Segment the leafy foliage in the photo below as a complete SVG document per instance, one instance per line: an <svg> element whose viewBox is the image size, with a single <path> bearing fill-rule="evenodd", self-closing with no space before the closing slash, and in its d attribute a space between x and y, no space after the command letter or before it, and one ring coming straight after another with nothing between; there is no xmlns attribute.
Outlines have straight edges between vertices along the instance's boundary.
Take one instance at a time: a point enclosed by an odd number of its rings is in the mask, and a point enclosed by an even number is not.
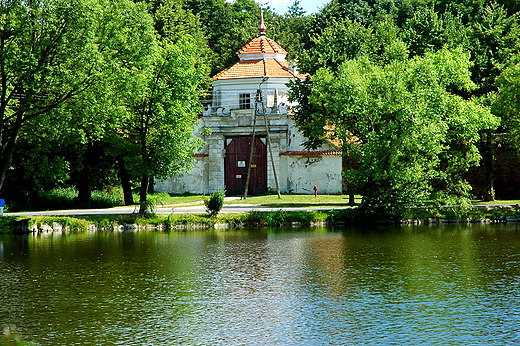
<svg viewBox="0 0 520 346"><path fill-rule="evenodd" d="M44 191L70 186L78 187L80 197L75 203L94 195L92 191L125 181L125 196L131 195L131 187L141 186L141 200L145 202L151 177L165 177L189 165L197 144L189 138L199 109L198 99L209 84L208 73L216 73L236 62L235 52L256 34L260 8L253 0L226 1L222 0L72 0L2 1L0 15L0 190L11 199L16 198L26 207ZM398 163L414 168L384 179L380 187L394 199L399 199L393 188L406 189L405 195L432 195L433 200L465 195L468 187L460 178L462 173L479 158L474 145L480 137L483 165L492 166L493 154L489 147L496 124L477 102L493 107L493 112L502 119L502 129L514 144L519 139L517 68L520 53L519 0L332 0L316 14L306 16L299 0L294 0L284 16L275 13L263 5L269 35L289 51L289 59L298 59L301 70L317 75L293 84L293 101L300 101L295 118L307 137L307 147L316 147L333 135L344 141L348 163L368 161L359 143L375 152L379 140L382 157L398 157L387 162L392 168ZM471 71L470 80L445 82L467 68ZM340 92L338 99L348 110L320 97ZM347 75L354 81L323 84L324 80ZM435 183L415 183L408 177L414 169L416 178ZM444 78L440 74L443 54L450 69L444 69ZM450 54L466 55L464 59L451 59ZM428 143L439 139L443 149ZM362 179L349 170L348 179ZM387 166L374 164L372 168L382 170ZM366 108L375 110L370 116L362 110ZM426 149L412 143L424 141ZM430 88L431 83L438 83L440 88ZM365 98L360 97L363 89L368 92Z"/></svg>
<svg viewBox="0 0 520 346"><path fill-rule="evenodd" d="M206 208L208 213L213 217L217 215L221 210L223 206L224 203L225 191L221 190L218 191L211 194L209 198L204 200L204 204Z"/></svg>
<svg viewBox="0 0 520 346"><path fill-rule="evenodd" d="M492 116L489 110L472 101L450 93L448 89L453 86L463 90L470 90L473 86L469 74L469 56L460 50L442 50L435 53L428 53L424 57L392 62L382 66L372 63L366 58L350 60L341 65L336 75L322 68L313 79L313 89L309 99L319 114L325 115L336 136L344 141L343 148L359 165L359 169L346 171L348 179L356 182L363 192L362 212L372 220L381 219L393 222L399 220L407 209L422 205L431 200L440 204L453 197L467 197L468 188L461 176L471 165L476 164L480 158L475 144L479 138L479 130L498 127L498 119Z"/></svg>
<svg viewBox="0 0 520 346"><path fill-rule="evenodd" d="M33 210L60 210L77 208L76 199L78 195L78 190L72 187L67 187L65 188L58 188L47 190L45 190L33 195L22 203L16 200L12 201L7 199L10 212ZM108 208L118 206L123 204L122 193L120 189L116 188L117 189L95 190L92 193L92 208Z"/></svg>
<svg viewBox="0 0 520 346"><path fill-rule="evenodd" d="M499 90L498 94L493 100L493 109L496 114L501 114L503 121L503 125L507 132L507 135L510 143L520 151L520 74L520 55L517 55L512 58L510 65L497 77L497 85Z"/></svg>

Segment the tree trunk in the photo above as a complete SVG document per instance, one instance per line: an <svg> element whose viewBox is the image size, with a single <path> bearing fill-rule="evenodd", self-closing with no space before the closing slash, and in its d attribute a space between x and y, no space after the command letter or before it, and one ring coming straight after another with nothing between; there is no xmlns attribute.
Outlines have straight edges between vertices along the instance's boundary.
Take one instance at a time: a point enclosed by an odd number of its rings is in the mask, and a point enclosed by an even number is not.
<svg viewBox="0 0 520 346"><path fill-rule="evenodd" d="M352 160L346 153L347 149L343 148L344 152L342 158L343 163L342 164L342 171L343 169L342 175L344 180L346 184L346 188L349 198L349 202L347 203L351 206L355 206L355 192L354 183L350 180L346 178L346 173L350 170L354 169L352 165Z"/></svg>
<svg viewBox="0 0 520 346"><path fill-rule="evenodd" d="M76 203L79 208L83 208L87 209L91 207L92 203L92 196L93 184L89 176L89 172L82 172L80 175L80 181L77 186L78 190L78 196L76 199ZM89 170L88 168L84 170Z"/></svg>
<svg viewBox="0 0 520 346"><path fill-rule="evenodd" d="M147 175L143 175L142 180L141 178L140 197L140 202L145 202L147 199L148 188L149 182L149 178Z"/></svg>
<svg viewBox="0 0 520 346"><path fill-rule="evenodd" d="M134 204L133 196L131 186L130 176L126 168L126 166L123 158L119 158L121 159L118 159L119 171L119 178L120 176L121 185L123 190L124 202L125 205L130 205Z"/></svg>
<svg viewBox="0 0 520 346"><path fill-rule="evenodd" d="M17 114L15 122L13 125L11 132L6 140L7 144L3 144L4 137L2 132L2 145L3 147L0 154L0 190L1 192L4 183L7 172L11 166L12 161L16 146L18 135L23 122L23 113L22 111Z"/></svg>
<svg viewBox="0 0 520 346"><path fill-rule="evenodd" d="M147 203L147 195L149 182L149 178L147 175L143 175L141 180L140 193L140 207L139 214L141 215L145 215L150 210L146 210L148 209Z"/></svg>
<svg viewBox="0 0 520 346"><path fill-rule="evenodd" d="M80 172L77 186L78 190L78 196L76 199L76 203L79 208L90 208L92 203L92 192L94 185L94 171L99 160L99 155L94 144L89 142L85 151L83 159L82 168Z"/></svg>
<svg viewBox="0 0 520 346"><path fill-rule="evenodd" d="M155 184L154 177L150 177L149 180L148 189L148 193L150 194L154 194L155 192Z"/></svg>
<svg viewBox="0 0 520 346"><path fill-rule="evenodd" d="M352 183L352 182L348 181L350 182L347 183L348 185L347 189L348 187L349 204L350 206L354 206L355 204L355 196L354 187Z"/></svg>

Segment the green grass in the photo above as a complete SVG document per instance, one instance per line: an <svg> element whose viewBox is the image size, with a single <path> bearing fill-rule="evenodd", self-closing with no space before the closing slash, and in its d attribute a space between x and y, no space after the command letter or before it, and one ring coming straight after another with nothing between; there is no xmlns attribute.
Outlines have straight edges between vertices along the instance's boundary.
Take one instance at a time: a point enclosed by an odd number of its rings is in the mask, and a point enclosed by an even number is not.
<svg viewBox="0 0 520 346"><path fill-rule="evenodd" d="M156 193L148 196L148 198L152 198L157 206L176 205L182 205L191 204L195 203L203 205L203 201L205 197L204 195L170 195L166 193ZM138 204L139 198L136 194L134 197L134 201Z"/></svg>
<svg viewBox="0 0 520 346"><path fill-rule="evenodd" d="M248 204L282 208L285 207L310 207L314 206L321 207L335 207L348 205L348 195L319 195L315 198L314 195L282 195L280 199L275 195L265 195L263 196L255 196L244 199L235 199L225 201L224 205L235 204ZM155 194L150 196L156 196L157 201L156 206L162 206L199 205L204 205L203 200L208 198L208 196L200 195L191 195L187 196L181 195L175 195L169 196L163 193L161 194ZM355 201L357 205L361 202L361 196L356 196Z"/></svg>
<svg viewBox="0 0 520 346"><path fill-rule="evenodd" d="M79 218L52 216L42 216L26 217L29 221L29 228L35 226L40 231L44 229L43 225L49 226L54 229L63 228L73 232L79 232L88 230L90 225L95 225L99 230L110 231L121 225L132 224L155 227L166 230L181 227L213 227L218 223L225 223L237 227L280 227L295 222L301 225L306 226L321 222L341 220L344 211L335 210L313 211L295 211L295 212L279 210L272 212L257 212L220 214L215 216L211 216L207 214L178 214L160 215L146 218L124 215L118 216L114 215L110 216L84 216ZM3 223L0 227L0 233L14 233L14 223L23 218L6 217L0 219Z"/></svg>
<svg viewBox="0 0 520 346"><path fill-rule="evenodd" d="M264 196L256 196L245 199L241 199L230 202L226 202L226 204L249 204L283 208L284 207L341 207L348 206L349 198L347 195L319 195L316 197L313 195L283 195L279 199L277 195L268 195ZM361 196L356 196L355 201L357 205L361 202Z"/></svg>
<svg viewBox="0 0 520 346"><path fill-rule="evenodd" d="M471 200L472 204L487 205L506 204L513 205L520 204L520 200L498 200L486 202L479 200Z"/></svg>

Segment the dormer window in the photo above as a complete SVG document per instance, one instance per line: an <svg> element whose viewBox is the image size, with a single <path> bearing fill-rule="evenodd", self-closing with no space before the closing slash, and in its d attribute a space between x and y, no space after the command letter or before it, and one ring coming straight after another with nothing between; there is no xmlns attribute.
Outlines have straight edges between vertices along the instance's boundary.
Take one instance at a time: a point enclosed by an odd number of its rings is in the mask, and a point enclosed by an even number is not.
<svg viewBox="0 0 520 346"><path fill-rule="evenodd" d="M251 109L251 97L250 93L240 93L239 96L239 108L242 109Z"/></svg>

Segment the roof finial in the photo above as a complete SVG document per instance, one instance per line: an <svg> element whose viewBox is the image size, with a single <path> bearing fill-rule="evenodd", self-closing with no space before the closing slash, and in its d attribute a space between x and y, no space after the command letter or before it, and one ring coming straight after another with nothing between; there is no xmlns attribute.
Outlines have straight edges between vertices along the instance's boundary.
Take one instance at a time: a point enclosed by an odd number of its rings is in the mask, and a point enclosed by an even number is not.
<svg viewBox="0 0 520 346"><path fill-rule="evenodd" d="M260 23L258 28L259 32L259 36L265 36L266 34L266 27L264 21L263 14L263 10L261 10L260 17Z"/></svg>

